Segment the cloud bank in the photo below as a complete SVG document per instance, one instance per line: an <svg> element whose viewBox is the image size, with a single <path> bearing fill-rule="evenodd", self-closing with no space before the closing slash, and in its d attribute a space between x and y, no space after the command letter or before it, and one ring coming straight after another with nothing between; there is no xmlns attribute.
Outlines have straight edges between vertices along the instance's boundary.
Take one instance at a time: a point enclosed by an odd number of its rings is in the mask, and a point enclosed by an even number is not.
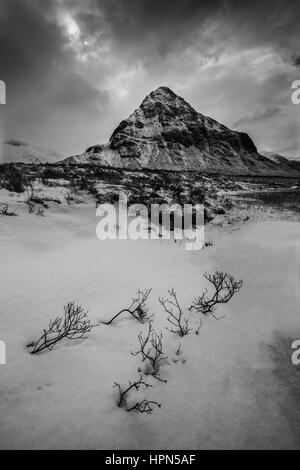
<svg viewBox="0 0 300 470"><path fill-rule="evenodd" d="M188 0L54 0L46 2L42 0L0 0L1 79L7 82L7 105L1 109L5 136L21 139L68 155L82 152L88 146L107 141L114 127L137 107L150 91L161 85L168 86L187 100L200 112L214 118L228 126L249 133L259 149L271 150L292 156L300 155L299 108L291 103L291 82L299 78L299 27L300 3L292 0L284 1Z"/></svg>

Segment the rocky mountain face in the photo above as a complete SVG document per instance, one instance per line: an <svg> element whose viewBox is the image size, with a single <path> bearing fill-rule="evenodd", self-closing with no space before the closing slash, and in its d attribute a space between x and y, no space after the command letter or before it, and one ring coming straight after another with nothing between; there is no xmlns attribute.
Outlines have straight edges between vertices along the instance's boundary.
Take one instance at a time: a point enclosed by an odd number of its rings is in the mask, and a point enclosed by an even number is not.
<svg viewBox="0 0 300 470"><path fill-rule="evenodd" d="M61 159L60 155L54 152L48 151L38 147L33 146L28 143L17 140L8 140L0 144L0 163L31 163L36 164L49 163L53 163Z"/></svg>
<svg viewBox="0 0 300 470"><path fill-rule="evenodd" d="M166 87L160 87L148 95L137 110L127 119L123 120L113 133L108 144L90 147L84 154L68 158L65 163L93 163L131 169L156 169L182 171L198 171L251 174L280 174L284 173L293 174L294 170L288 167L282 169L281 164L259 154L252 140L247 134L233 131L209 117L203 115L194 110L185 100Z"/></svg>

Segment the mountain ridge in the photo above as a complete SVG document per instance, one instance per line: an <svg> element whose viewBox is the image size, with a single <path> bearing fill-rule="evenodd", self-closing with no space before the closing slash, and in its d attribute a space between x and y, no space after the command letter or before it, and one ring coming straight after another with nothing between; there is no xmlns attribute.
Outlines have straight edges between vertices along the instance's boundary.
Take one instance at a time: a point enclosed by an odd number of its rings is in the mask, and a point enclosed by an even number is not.
<svg viewBox="0 0 300 470"><path fill-rule="evenodd" d="M280 164L285 167L292 168L292 169L300 172L300 159L298 158L289 158L280 154L268 151L261 151L260 154L270 159L271 160L276 162Z"/></svg>
<svg viewBox="0 0 300 470"><path fill-rule="evenodd" d="M112 133L109 143L91 146L82 154L69 157L62 162L66 164L84 164L91 163L119 168L183 171L196 171L253 174L284 175L296 175L296 170L259 154L255 145L248 134L232 130L215 120L198 112L187 102L168 87L162 86L153 91L146 96L139 107L128 118L123 120Z"/></svg>

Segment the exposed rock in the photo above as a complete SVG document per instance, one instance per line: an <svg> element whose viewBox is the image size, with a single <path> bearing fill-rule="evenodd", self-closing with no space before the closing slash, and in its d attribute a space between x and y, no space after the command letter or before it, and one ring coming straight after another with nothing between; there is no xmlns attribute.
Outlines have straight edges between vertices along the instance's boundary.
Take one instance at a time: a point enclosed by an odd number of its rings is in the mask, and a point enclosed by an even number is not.
<svg viewBox="0 0 300 470"><path fill-rule="evenodd" d="M90 153L90 154L94 153L98 154L102 152L105 148L105 145L99 144L88 148L86 151L86 153Z"/></svg>

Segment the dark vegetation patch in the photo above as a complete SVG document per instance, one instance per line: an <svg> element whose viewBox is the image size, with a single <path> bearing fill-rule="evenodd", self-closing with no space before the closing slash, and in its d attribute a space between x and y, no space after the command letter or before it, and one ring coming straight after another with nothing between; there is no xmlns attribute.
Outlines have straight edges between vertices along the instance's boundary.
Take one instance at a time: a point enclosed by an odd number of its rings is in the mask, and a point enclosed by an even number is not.
<svg viewBox="0 0 300 470"><path fill-rule="evenodd" d="M155 170L132 170L104 167L94 164L79 164L75 165L61 164L47 164L41 165L15 163L0 165L0 186L12 192L23 193L33 182L38 180L47 186L66 186L70 191L70 204L74 199L73 195L81 191L90 195L98 204L105 203L116 203L119 199L119 193L126 193L128 200L128 204L145 204L148 208L152 204L175 203L182 204L205 204L205 220L210 221L217 215L221 215L230 210L235 204L234 198L225 198L218 195L218 191L243 191L247 186L250 191L254 190L271 191L254 195L253 201L259 202L283 208L287 207L300 211L299 204L300 178L266 177L260 176L215 174L202 172L183 172ZM291 187L299 188L285 193L284 191ZM282 191L281 193L273 192L274 188ZM43 206L47 203L43 198Z"/></svg>
<svg viewBox="0 0 300 470"><path fill-rule="evenodd" d="M260 203L272 207L276 209L283 209L295 211L300 213L300 189L290 190L274 191L254 193L247 193L243 196L241 195L240 197L246 197L249 204L254 204Z"/></svg>

